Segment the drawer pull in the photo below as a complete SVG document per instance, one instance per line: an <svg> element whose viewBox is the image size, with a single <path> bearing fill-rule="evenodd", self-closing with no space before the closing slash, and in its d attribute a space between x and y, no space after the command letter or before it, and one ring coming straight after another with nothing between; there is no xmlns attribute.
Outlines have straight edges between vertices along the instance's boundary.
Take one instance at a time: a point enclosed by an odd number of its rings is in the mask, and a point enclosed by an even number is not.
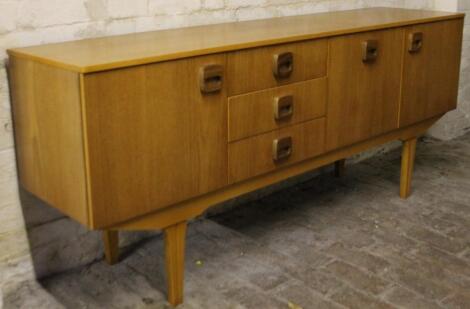
<svg viewBox="0 0 470 309"><path fill-rule="evenodd" d="M377 59L378 55L378 41L376 40L368 40L362 42L362 60L364 63L368 63L373 62Z"/></svg>
<svg viewBox="0 0 470 309"><path fill-rule="evenodd" d="M408 39L408 51L411 53L416 53L420 51L423 45L423 33L421 32L417 32L413 33L410 33Z"/></svg>
<svg viewBox="0 0 470 309"><path fill-rule="evenodd" d="M275 97L274 100L274 114L275 120L281 120L289 118L293 115L294 104L293 97L292 95L285 95L287 96Z"/></svg>
<svg viewBox="0 0 470 309"><path fill-rule="evenodd" d="M288 136L290 137L279 138L281 139L275 139L273 142L273 160L276 162L286 159L291 155L292 151L292 137Z"/></svg>
<svg viewBox="0 0 470 309"><path fill-rule="evenodd" d="M291 74L293 71L293 65L294 61L293 54L292 52L284 52L286 53L282 53L273 55L273 73L276 78L288 78Z"/></svg>
<svg viewBox="0 0 470 309"><path fill-rule="evenodd" d="M216 64L212 64L210 65L206 65L200 68L199 73L199 81L200 89L203 94L206 94L218 92L222 89L223 81L223 66Z"/></svg>

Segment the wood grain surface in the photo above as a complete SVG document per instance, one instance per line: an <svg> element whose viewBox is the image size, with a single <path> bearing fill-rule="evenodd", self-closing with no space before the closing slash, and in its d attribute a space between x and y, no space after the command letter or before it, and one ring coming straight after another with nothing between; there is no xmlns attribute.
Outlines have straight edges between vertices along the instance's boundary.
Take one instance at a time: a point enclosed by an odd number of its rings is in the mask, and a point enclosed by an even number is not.
<svg viewBox="0 0 470 309"><path fill-rule="evenodd" d="M465 14L390 8L366 8L357 10L322 13L300 16L285 17L260 20L219 24L114 36L59 43L23 48L9 49L9 54L29 58L41 62L84 73L106 70L163 61L269 45L348 34L352 33L396 27L450 19L463 18Z"/></svg>
<svg viewBox="0 0 470 309"><path fill-rule="evenodd" d="M324 152L325 118L321 118L296 125L284 128L229 144L229 182L234 183L252 177L307 159ZM292 137L292 153L290 157L280 162L273 162L273 141L285 137Z"/></svg>
<svg viewBox="0 0 470 309"><path fill-rule="evenodd" d="M460 63L461 57L463 20L445 21L410 27L406 28L406 37L412 33L418 32L423 33L423 44L421 50L415 53L408 52L408 46L405 46L404 57L402 103L401 102L399 125L402 127L446 112L456 108L459 83Z"/></svg>
<svg viewBox="0 0 470 309"><path fill-rule="evenodd" d="M311 40L303 42L294 43L244 50L233 52L228 54L227 74L228 78L228 91L230 96L292 83L326 76L327 66L328 44L327 40ZM276 78L273 73L273 55L289 52L293 54L293 70L290 76L286 78Z"/></svg>
<svg viewBox="0 0 470 309"><path fill-rule="evenodd" d="M199 69L208 64L225 65L225 55L206 56L86 75L84 82L86 115L88 138L89 170L93 211L93 226L104 226L119 222L133 216L137 216L216 189L227 184L227 102L225 86L219 93L205 95L201 93L198 81Z"/></svg>
<svg viewBox="0 0 470 309"><path fill-rule="evenodd" d="M81 111L79 74L21 58L11 57L9 66L13 115L15 130L15 143L20 183L30 192L85 225L89 223L88 213L87 192Z"/></svg>
<svg viewBox="0 0 470 309"><path fill-rule="evenodd" d="M327 120L327 149L331 150L390 131L397 128L398 111L400 98L400 89L403 42L403 29L392 29L390 30L378 31L331 38L330 43L328 107ZM378 44L378 55L375 61L368 63L362 62L362 43L368 40L376 40Z"/></svg>
<svg viewBox="0 0 470 309"><path fill-rule="evenodd" d="M229 130L229 141L234 141L280 128L308 120L324 116L326 112L327 94L327 78L317 79L293 84L233 97L229 98L229 110L228 114ZM274 116L274 101L276 97L288 96L292 96L293 102L293 111L291 117L284 119L276 120Z"/></svg>

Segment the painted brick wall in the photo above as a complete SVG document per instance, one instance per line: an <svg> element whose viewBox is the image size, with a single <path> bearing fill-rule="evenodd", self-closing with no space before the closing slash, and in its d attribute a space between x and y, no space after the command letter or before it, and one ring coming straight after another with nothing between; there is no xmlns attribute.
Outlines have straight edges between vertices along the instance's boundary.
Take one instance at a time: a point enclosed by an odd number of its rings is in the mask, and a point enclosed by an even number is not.
<svg viewBox="0 0 470 309"><path fill-rule="evenodd" d="M470 131L470 17L467 15L470 14L470 0L464 0L452 1L440 0L441 4L436 6L438 9L449 10L455 6L455 10L463 12L467 14L464 30L463 48L461 68L460 85L458 105L457 109L447 114L429 130L428 134L439 139L448 140L456 137Z"/></svg>
<svg viewBox="0 0 470 309"><path fill-rule="evenodd" d="M7 48L109 35L221 22L254 19L374 6L390 6L416 8L468 9L468 0L464 1L458 6L456 0L271 0L68 0L0 0L0 77L0 288L12 288L16 282L35 277L33 259L37 275L42 276L87 263L102 256L100 234L90 232L23 192L18 192L16 176L8 87L4 62ZM466 51L464 59L460 108L434 130L434 135L449 138L462 133L468 125L470 110L469 66L470 56ZM123 240L124 244L134 242L150 234L146 233L126 234ZM468 30L465 48L469 50Z"/></svg>

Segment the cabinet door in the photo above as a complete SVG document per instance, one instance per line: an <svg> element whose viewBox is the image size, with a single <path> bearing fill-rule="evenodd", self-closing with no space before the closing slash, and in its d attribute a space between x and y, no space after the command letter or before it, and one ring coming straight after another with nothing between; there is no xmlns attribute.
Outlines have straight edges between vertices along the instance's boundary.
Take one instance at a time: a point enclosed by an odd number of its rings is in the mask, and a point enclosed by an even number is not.
<svg viewBox="0 0 470 309"><path fill-rule="evenodd" d="M363 140L397 128L398 124L398 115L403 38L403 29L394 29L393 30L379 31L337 37L330 40L328 108L327 113L327 130L326 149L331 150ZM364 51L368 45L368 58L364 60Z"/></svg>
<svg viewBox="0 0 470 309"><path fill-rule="evenodd" d="M403 94L400 112L400 128L444 113L455 108L457 100L459 73L462 38L463 20L459 19L413 26L406 29L403 83ZM414 43L414 47L410 45Z"/></svg>
<svg viewBox="0 0 470 309"><path fill-rule="evenodd" d="M89 171L92 219L94 227L102 227L141 215L219 188L227 184L227 102L225 86L219 91L211 93L202 93L200 86L200 69L207 65L225 65L225 55L214 55L129 68L85 75L84 81L86 124L88 140ZM217 78L218 68L209 67L208 76L210 85L216 86L223 79Z"/></svg>

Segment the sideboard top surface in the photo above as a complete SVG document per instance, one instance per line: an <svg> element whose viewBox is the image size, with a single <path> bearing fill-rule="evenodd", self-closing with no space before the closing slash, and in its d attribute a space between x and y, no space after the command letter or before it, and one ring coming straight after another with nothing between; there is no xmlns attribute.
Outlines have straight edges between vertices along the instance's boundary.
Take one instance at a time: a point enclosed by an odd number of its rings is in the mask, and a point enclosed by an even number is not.
<svg viewBox="0 0 470 309"><path fill-rule="evenodd" d="M82 73L88 73L189 57L303 40L327 37L351 33L389 28L464 17L465 14L390 8L368 8L348 11L342 11L240 22L236 22L148 32L106 37L12 49L7 52L13 56L27 58L43 63Z"/></svg>

